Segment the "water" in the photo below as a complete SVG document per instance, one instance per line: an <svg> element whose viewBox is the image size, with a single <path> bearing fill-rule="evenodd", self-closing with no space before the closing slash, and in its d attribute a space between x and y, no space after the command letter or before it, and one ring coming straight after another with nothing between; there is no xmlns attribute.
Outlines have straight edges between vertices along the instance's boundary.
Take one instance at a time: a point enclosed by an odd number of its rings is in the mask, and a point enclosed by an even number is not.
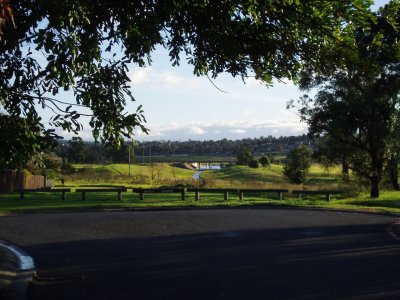
<svg viewBox="0 0 400 300"><path fill-rule="evenodd" d="M197 169L197 172L193 175L193 179L196 180L200 180L201 173L206 170L220 170L221 168L221 166L219 165L210 165L212 166L208 166L202 167Z"/></svg>

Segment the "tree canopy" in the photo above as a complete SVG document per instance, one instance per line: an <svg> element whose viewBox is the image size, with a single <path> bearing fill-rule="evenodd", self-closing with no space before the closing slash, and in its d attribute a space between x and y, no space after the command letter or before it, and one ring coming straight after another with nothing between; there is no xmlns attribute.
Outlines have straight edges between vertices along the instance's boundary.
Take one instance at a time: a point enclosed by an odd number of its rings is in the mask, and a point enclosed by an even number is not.
<svg viewBox="0 0 400 300"><path fill-rule="evenodd" d="M305 74L302 86L306 88L317 87L317 94L313 97L305 96L301 99L302 107L300 111L301 118L309 124L311 135L318 136L326 134L331 141L345 145L351 162L350 167L359 174L369 179L371 183L371 197L379 197L379 184L382 178L383 169L390 155L391 145L398 135L399 129L400 58L400 46L398 42L399 32L399 21L400 3L392 0L386 7L381 9L376 15L372 15L370 29L359 27L347 35L347 43L357 45L352 51L343 54L343 48L333 48L332 53L340 57L343 61L342 67L333 69L323 76L315 77Z"/></svg>
<svg viewBox="0 0 400 300"><path fill-rule="evenodd" d="M84 115L91 117L90 125L95 138L113 146L118 146L124 138L132 138L135 126L146 132L145 120L141 106L134 112L125 111L125 102L134 100L127 73L134 64L143 67L151 63L151 52L158 46L166 48L172 65L179 65L181 59L186 59L193 67L194 75L205 75L214 78L223 72L244 78L252 75L270 85L274 78L288 78L296 81L304 68L314 70L322 68L328 63L320 59L322 52L333 43L340 42L343 31L354 23L363 23L366 27L365 15L373 1L367 0L304 1L290 0L261 1L227 0L221 1L191 0L141 1L77 0L0 0L12 11L16 26L0 26L3 34L0 44L0 106L10 118L24 117L26 125L26 133L34 132L49 136L56 136L48 129L58 127L75 133L81 129L80 117ZM49 123L44 126L38 107L52 111L53 116ZM66 90L73 99L66 101L60 96Z"/></svg>

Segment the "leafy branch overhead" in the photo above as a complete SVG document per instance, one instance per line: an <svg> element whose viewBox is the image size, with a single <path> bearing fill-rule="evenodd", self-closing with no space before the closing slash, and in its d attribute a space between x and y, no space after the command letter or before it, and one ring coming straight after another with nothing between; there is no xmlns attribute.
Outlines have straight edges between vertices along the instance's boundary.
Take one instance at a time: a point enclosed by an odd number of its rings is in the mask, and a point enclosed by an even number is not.
<svg viewBox="0 0 400 300"><path fill-rule="evenodd" d="M182 58L192 64L195 76L206 75L214 78L224 71L243 78L254 76L270 85L274 78L280 79L287 78L297 81L303 68L320 71L333 62L320 59L322 54L334 43L345 43L341 33L358 23L368 28L369 7L373 1L365 0L306 1L288 0L265 1L241 0L209 1L205 0L130 1L86 0L1 0L2 10L1 20L15 20L16 26L2 26L3 33L0 45L0 103L6 114L14 118L25 117L28 129L34 130L39 123L43 134L49 134L40 117L38 107L51 110L54 116L48 125L75 132L81 130L80 119L82 115L89 115L94 136L107 144L117 147L125 137L132 137L136 126L147 132L142 108L129 113L125 109L127 101L135 101L129 82L128 71L134 65L143 67L151 63L151 53L158 46L166 48L172 65L179 65ZM69 103L60 103L66 94L70 99Z"/></svg>

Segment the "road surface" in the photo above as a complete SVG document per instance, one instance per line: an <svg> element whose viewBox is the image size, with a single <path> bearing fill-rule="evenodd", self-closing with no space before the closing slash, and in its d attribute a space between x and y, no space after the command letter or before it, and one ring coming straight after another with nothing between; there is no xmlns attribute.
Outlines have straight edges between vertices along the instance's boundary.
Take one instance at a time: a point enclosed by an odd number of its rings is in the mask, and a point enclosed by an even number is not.
<svg viewBox="0 0 400 300"><path fill-rule="evenodd" d="M126 211L41 214L25 214L0 217L0 238L17 244L33 256L37 266L37 276L27 291L27 299L263 299L335 299L339 298L360 299L400 299L400 243L391 232L391 225L397 221L395 217L371 214L295 209L221 209L203 210L190 210L130 212Z"/></svg>

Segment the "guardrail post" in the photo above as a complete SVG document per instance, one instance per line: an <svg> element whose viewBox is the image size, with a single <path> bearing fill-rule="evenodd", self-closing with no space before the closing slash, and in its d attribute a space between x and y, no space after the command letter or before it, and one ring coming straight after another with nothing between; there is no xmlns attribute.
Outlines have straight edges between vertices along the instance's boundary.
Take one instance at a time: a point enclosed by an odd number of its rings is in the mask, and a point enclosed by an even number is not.
<svg viewBox="0 0 400 300"><path fill-rule="evenodd" d="M139 193L139 198L140 200L144 200L144 190L140 190Z"/></svg>
<svg viewBox="0 0 400 300"><path fill-rule="evenodd" d="M279 199L282 200L283 200L283 192L279 192L278 195L279 193Z"/></svg>
<svg viewBox="0 0 400 300"><path fill-rule="evenodd" d="M229 197L228 196L228 191L224 191L224 200L227 201Z"/></svg>
<svg viewBox="0 0 400 300"><path fill-rule="evenodd" d="M240 190L239 193L239 199L242 200L243 200L244 196L244 192Z"/></svg>
<svg viewBox="0 0 400 300"><path fill-rule="evenodd" d="M326 196L327 196L327 201L330 202L331 200L331 196L328 192Z"/></svg>

